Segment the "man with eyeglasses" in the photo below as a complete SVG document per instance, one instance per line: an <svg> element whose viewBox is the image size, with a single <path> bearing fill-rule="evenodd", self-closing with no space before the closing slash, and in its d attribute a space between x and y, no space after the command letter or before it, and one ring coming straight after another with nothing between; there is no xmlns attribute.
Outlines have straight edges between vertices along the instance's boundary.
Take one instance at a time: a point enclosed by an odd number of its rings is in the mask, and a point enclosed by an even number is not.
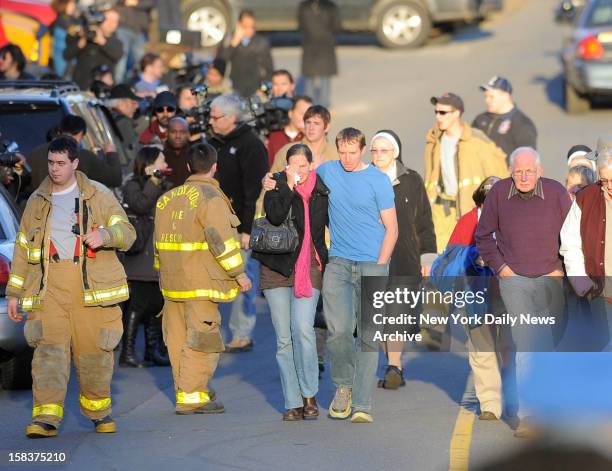
<svg viewBox="0 0 612 471"><path fill-rule="evenodd" d="M256 202L262 189L262 180L268 169L268 158L266 148L252 127L240 120L241 110L240 99L235 96L225 96L221 95L212 101L209 121L214 134L209 143L217 150L218 162L216 177L220 184L220 188L229 198L241 224L237 227L248 277L253 281L253 288L246 292L239 294L232 306L229 325L232 337L225 351L229 353L247 352L253 349L252 336L256 320L256 311L255 300L259 276L259 263L251 258L248 249L251 230L256 208Z"/></svg>
<svg viewBox="0 0 612 471"><path fill-rule="evenodd" d="M504 152L500 149L483 133L462 120L464 109L463 99L453 93L445 93L438 97L432 97L430 101L435 108L435 125L428 133L424 156L425 164L425 185L432 209L438 252L443 251L459 218L474 208L472 194L484 179L490 176L506 177L508 173Z"/></svg>
<svg viewBox="0 0 612 471"><path fill-rule="evenodd" d="M562 325L562 311L564 306L562 261L559 255L559 235L571 205L571 200L563 185L555 180L542 177L543 172L540 156L532 147L519 147L509 157L512 177L501 180L493 186L485 201L475 236L478 250L483 260L499 277L500 293L509 316L514 316L517 321L511 328L516 350L515 362L518 394L518 416L521 422L514 435L521 438L532 436L534 432L531 413L524 408L524 379L536 355L543 355L554 350L555 344L553 325ZM524 316L537 319L547 319L546 324L535 324L526 322Z"/></svg>
<svg viewBox="0 0 612 471"><path fill-rule="evenodd" d="M139 144L144 145L164 144L168 137L168 126L170 119L176 115L178 106L176 98L174 94L168 91L163 91L156 96L152 104L152 117L149 125L141 134L139 138Z"/></svg>

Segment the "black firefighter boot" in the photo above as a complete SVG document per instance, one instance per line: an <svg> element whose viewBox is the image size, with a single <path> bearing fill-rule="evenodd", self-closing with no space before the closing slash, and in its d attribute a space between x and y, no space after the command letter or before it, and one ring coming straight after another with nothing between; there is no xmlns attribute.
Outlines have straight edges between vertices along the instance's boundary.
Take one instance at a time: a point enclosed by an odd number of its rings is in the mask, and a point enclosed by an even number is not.
<svg viewBox="0 0 612 471"><path fill-rule="evenodd" d="M119 359L119 365L122 367L128 367L141 368L145 365L137 358L135 351L135 346L138 329L142 316L140 313L133 311L128 311L124 320L124 331L122 344L122 348Z"/></svg>
<svg viewBox="0 0 612 471"><path fill-rule="evenodd" d="M170 361L168 356L167 349L163 342L161 327L162 321L160 317L151 316L147 321L145 328L145 353L144 358L145 362L153 363L156 366L170 366Z"/></svg>

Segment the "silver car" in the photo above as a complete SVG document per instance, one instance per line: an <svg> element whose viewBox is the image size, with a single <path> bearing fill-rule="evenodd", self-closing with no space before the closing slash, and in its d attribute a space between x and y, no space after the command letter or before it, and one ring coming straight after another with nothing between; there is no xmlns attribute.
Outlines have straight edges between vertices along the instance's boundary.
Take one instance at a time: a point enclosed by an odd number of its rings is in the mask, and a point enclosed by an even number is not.
<svg viewBox="0 0 612 471"><path fill-rule="evenodd" d="M8 318L7 303L5 291L10 269L10 262L12 258L15 238L18 230L19 218L18 211L12 202L10 194L0 184L0 385L5 389L31 388L31 370L32 350L27 346L23 331L23 322L15 323Z"/></svg>
<svg viewBox="0 0 612 471"><path fill-rule="evenodd" d="M612 0L590 0L586 5L576 20L575 26L563 48L562 59L564 71L565 91L565 105L567 112L572 114L585 112L589 110L593 98L606 96L612 98Z"/></svg>

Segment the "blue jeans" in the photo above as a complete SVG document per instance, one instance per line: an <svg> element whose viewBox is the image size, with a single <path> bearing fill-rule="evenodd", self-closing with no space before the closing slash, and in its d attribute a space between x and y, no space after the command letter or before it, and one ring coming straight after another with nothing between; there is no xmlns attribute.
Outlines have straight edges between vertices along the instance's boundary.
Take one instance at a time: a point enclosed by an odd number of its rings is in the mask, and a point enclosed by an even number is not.
<svg viewBox="0 0 612 471"><path fill-rule="evenodd" d="M327 76L317 76L315 77L305 77L305 94L313 99L315 104L318 104L330 108L331 82L331 77Z"/></svg>
<svg viewBox="0 0 612 471"><path fill-rule="evenodd" d="M116 83L122 83L128 79L128 75L134 67L138 67L140 61L144 55L145 46L147 41L145 35L141 32L137 32L130 29L119 27L116 32L116 36L123 45L123 55L116 65L115 72L115 77Z"/></svg>
<svg viewBox="0 0 612 471"><path fill-rule="evenodd" d="M279 367L282 387L285 400L285 407L289 409L303 406L303 398L314 397L318 391L318 362L314 324L317 304L320 294L319 290L314 289L311 297L295 298L293 288L285 287L263 290L270 309L272 322L276 333L277 345L277 351L276 356Z"/></svg>
<svg viewBox="0 0 612 471"><path fill-rule="evenodd" d="M260 265L258 261L251 258L251 251L242 250L242 255L246 268L246 273L252 282L252 289L244 293L239 293L237 297L232 303L229 324L229 328L232 334L232 339L251 339L256 322L256 299L258 290L260 269Z"/></svg>
<svg viewBox="0 0 612 471"><path fill-rule="evenodd" d="M64 29L56 26L53 33L53 64L55 73L59 76L63 77L69 64L70 63L63 58L63 53L66 47L66 43L67 31Z"/></svg>
<svg viewBox="0 0 612 471"><path fill-rule="evenodd" d="M361 333L361 276L388 276L388 265L379 265L374 262L357 262L337 257L331 257L326 267L323 282L323 295L324 313L328 329L327 344L331 367L331 376L336 387L344 386L352 388L352 403L355 410L370 411L372 406L372 396L377 378L376 376L378 361L378 346L376 342L371 342ZM353 335L357 327L358 343L357 349Z"/></svg>

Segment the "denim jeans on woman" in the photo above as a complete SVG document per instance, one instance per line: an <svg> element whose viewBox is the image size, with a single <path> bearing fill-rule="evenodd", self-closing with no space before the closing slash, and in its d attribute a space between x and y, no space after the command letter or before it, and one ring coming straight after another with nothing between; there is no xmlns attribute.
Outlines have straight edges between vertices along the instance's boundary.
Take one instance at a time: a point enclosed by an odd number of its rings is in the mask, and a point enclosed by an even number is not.
<svg viewBox="0 0 612 471"><path fill-rule="evenodd" d="M332 379L337 388L343 386L352 388L352 404L354 410L370 411L372 406L372 396L377 378L376 376L378 361L378 344L368 339L368 334L362 338L361 307L361 276L388 276L388 265L380 265L374 262L358 262L338 257L330 257L323 279L323 291L324 313L328 329L327 345L330 359ZM356 346L353 334L357 327L358 341Z"/></svg>
<svg viewBox="0 0 612 471"><path fill-rule="evenodd" d="M319 290L313 288L311 297L295 297L293 288L287 287L281 287L270 289L265 289L264 294L269 305L277 340L277 352L276 356L279 368L286 409L303 407L303 398L314 397L318 391L318 363L314 325L314 320L318 301L320 294Z"/></svg>

